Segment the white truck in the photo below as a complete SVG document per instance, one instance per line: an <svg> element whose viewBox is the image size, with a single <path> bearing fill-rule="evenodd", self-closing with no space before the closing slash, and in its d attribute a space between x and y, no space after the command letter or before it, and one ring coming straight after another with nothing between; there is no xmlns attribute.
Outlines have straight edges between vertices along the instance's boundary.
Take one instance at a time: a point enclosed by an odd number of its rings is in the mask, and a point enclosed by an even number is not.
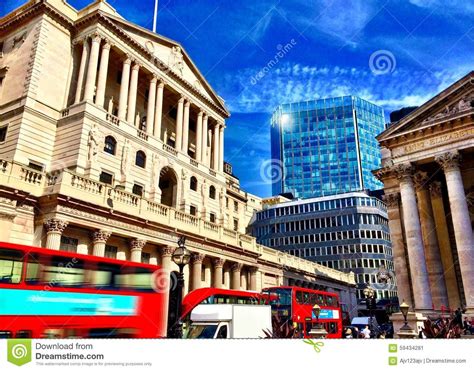
<svg viewBox="0 0 474 371"><path fill-rule="evenodd" d="M184 337L190 339L222 339L251 338L266 338L264 331L272 332L271 307L266 305L212 304L202 304L195 307L191 313L189 327L185 329Z"/></svg>

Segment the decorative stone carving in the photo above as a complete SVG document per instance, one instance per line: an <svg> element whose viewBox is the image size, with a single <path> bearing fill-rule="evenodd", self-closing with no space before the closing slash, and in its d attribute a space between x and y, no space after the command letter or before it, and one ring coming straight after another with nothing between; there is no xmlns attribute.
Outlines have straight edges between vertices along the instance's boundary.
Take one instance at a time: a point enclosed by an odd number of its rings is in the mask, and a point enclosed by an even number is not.
<svg viewBox="0 0 474 371"><path fill-rule="evenodd" d="M202 264L203 261L205 257L205 254L197 253L192 253L191 258L191 263L194 264Z"/></svg>
<svg viewBox="0 0 474 371"><path fill-rule="evenodd" d="M217 268L222 268L225 262L225 260L221 258L218 258L214 259L214 267Z"/></svg>
<svg viewBox="0 0 474 371"><path fill-rule="evenodd" d="M136 239L132 239L129 241L129 245L132 251L135 250L143 250L143 249L147 242L146 240L135 238Z"/></svg>
<svg viewBox="0 0 474 371"><path fill-rule="evenodd" d="M407 181L407 180L411 181L413 175L414 169L412 165L408 163L402 163L404 164L399 164L394 166L393 171L394 171L397 178L401 181Z"/></svg>
<svg viewBox="0 0 474 371"><path fill-rule="evenodd" d="M58 219L54 219L54 218L48 220L44 222L44 225L48 233L52 232L62 234L69 222Z"/></svg>
<svg viewBox="0 0 474 371"><path fill-rule="evenodd" d="M241 263L236 263L238 262L234 263L233 263L231 267L232 272L241 271L241 270L243 266L243 264Z"/></svg>
<svg viewBox="0 0 474 371"><path fill-rule="evenodd" d="M201 184L201 194L204 206L207 204L208 190L207 184L206 183L206 179L204 179Z"/></svg>
<svg viewBox="0 0 474 371"><path fill-rule="evenodd" d="M176 248L171 246L166 246L161 249L163 258L164 257L168 257L172 256L173 253Z"/></svg>
<svg viewBox="0 0 474 371"><path fill-rule="evenodd" d="M98 152L100 137L97 127L95 125L93 126L92 126L89 132L88 143L89 150L88 155L88 161L92 163L94 163L96 159Z"/></svg>
<svg viewBox="0 0 474 371"><path fill-rule="evenodd" d="M92 233L91 237L94 244L97 243L106 243L112 233L111 231L104 230L100 230Z"/></svg>
<svg viewBox="0 0 474 371"><path fill-rule="evenodd" d="M125 181L127 175L128 175L130 168L130 144L129 140L126 139L123 146L121 162L121 169L122 181Z"/></svg>
<svg viewBox="0 0 474 371"><path fill-rule="evenodd" d="M389 208L398 208L399 205L400 195L397 191L397 193L392 193L384 195L383 196L383 200L386 204L388 209Z"/></svg>
<svg viewBox="0 0 474 371"><path fill-rule="evenodd" d="M459 169L459 164L461 160L461 156L458 151L454 151L452 152L448 152L436 157L435 160L442 168L445 172Z"/></svg>
<svg viewBox="0 0 474 371"><path fill-rule="evenodd" d="M426 188L426 186L429 180L428 174L425 172L422 171L418 171L414 174L413 179L417 190L421 190L424 188Z"/></svg>
<svg viewBox="0 0 474 371"><path fill-rule="evenodd" d="M175 46L171 48L171 51L169 59L169 67L174 70L180 72L178 73L182 76L183 74L184 64L182 52L180 47L179 46Z"/></svg>
<svg viewBox="0 0 474 371"><path fill-rule="evenodd" d="M429 186L429 187L432 197L441 197L442 195L442 183L438 181L433 181Z"/></svg>

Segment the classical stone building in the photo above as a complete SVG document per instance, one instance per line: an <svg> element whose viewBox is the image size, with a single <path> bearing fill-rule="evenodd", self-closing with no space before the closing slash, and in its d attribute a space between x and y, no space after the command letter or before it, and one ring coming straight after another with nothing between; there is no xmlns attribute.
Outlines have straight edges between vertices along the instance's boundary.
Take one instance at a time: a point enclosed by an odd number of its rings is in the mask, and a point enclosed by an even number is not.
<svg viewBox="0 0 474 371"><path fill-rule="evenodd" d="M400 300L404 300L420 314L452 308L464 307L469 315L474 313L474 244L473 231L474 211L473 207L474 191L474 73L472 72L394 124L378 137L382 150L382 168L375 173L384 184L394 256L394 262Z"/></svg>
<svg viewBox="0 0 474 371"><path fill-rule="evenodd" d="M32 0L0 20L0 240L160 265L167 270L176 269L170 259L179 235L187 235L187 246L193 253L192 263L185 269L186 291L207 286L259 290L263 287L283 284L292 279L306 285L324 284L328 289L339 292L347 303L355 294L354 274L343 273L257 244L255 238L245 234L245 229L254 212L261 207L261 200L242 191L237 178L224 171L224 143L225 121L229 114L222 99L212 89L180 44L128 22L104 1L98 0L81 10L74 9L63 0Z"/></svg>

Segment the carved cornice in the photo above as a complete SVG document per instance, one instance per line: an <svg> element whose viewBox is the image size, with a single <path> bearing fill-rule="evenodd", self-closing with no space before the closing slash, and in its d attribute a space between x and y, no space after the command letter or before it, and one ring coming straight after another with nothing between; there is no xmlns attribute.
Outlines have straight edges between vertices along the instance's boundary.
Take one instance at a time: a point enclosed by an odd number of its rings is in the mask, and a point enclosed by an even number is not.
<svg viewBox="0 0 474 371"><path fill-rule="evenodd" d="M132 251L135 250L143 250L147 242L146 240L142 239L134 238L136 239L132 239L129 241L129 245Z"/></svg>
<svg viewBox="0 0 474 371"><path fill-rule="evenodd" d="M399 206L400 195L397 191L397 193L392 193L384 195L383 196L383 200L386 204L388 209L389 208L398 208Z"/></svg>
<svg viewBox="0 0 474 371"><path fill-rule="evenodd" d="M412 179L414 171L414 167L409 163L404 163L396 165L392 168L397 178L401 181L412 181Z"/></svg>
<svg viewBox="0 0 474 371"><path fill-rule="evenodd" d="M239 271L239 273L242 269L243 265L242 263L233 263L231 266L232 273L233 272L235 272Z"/></svg>
<svg viewBox="0 0 474 371"><path fill-rule="evenodd" d="M377 170L372 171L372 173L378 180L383 182L385 179L393 175L394 174L393 169L392 167L384 167Z"/></svg>
<svg viewBox="0 0 474 371"><path fill-rule="evenodd" d="M58 219L53 218L48 220L44 222L44 225L48 233L52 232L54 233L58 233L62 234L69 222Z"/></svg>
<svg viewBox="0 0 474 371"><path fill-rule="evenodd" d="M219 258L215 258L213 261L215 269L216 268L222 268L225 262L225 259Z"/></svg>
<svg viewBox="0 0 474 371"><path fill-rule="evenodd" d="M197 253L192 253L191 258L191 263L194 264L202 264L203 261L205 257L205 254Z"/></svg>
<svg viewBox="0 0 474 371"><path fill-rule="evenodd" d="M430 192L433 198L434 197L442 197L442 183L439 181L433 181L429 186Z"/></svg>
<svg viewBox="0 0 474 371"><path fill-rule="evenodd" d="M442 168L445 172L459 170L460 163L461 159L461 155L456 151L452 151L454 152L448 152L443 154L436 157L435 160Z"/></svg>

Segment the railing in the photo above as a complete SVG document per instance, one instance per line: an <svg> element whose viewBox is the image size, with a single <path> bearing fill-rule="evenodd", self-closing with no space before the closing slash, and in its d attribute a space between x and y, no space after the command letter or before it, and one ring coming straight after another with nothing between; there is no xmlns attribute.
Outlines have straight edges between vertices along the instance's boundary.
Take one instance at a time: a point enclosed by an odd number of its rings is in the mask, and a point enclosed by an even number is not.
<svg viewBox="0 0 474 371"><path fill-rule="evenodd" d="M69 109L64 109L61 113L61 117L65 117L69 116Z"/></svg>
<svg viewBox="0 0 474 371"><path fill-rule="evenodd" d="M196 226L198 225L198 218L189 214L187 214L177 210L175 210L175 219L182 222Z"/></svg>
<svg viewBox="0 0 474 371"><path fill-rule="evenodd" d="M94 194L102 194L104 187L102 183L86 178L76 175L72 175L71 184L72 187L75 188Z"/></svg>
<svg viewBox="0 0 474 371"><path fill-rule="evenodd" d="M25 181L27 183L38 185L42 183L43 178L44 174L41 172L22 167L21 172L21 180Z"/></svg>
<svg viewBox="0 0 474 371"><path fill-rule="evenodd" d="M155 202L149 201L147 203L147 210L152 213L164 216L168 216L169 207L166 206Z"/></svg>
<svg viewBox="0 0 474 371"><path fill-rule="evenodd" d="M123 191L115 189L111 189L110 191L110 195L112 199L118 202L120 202L124 204L134 206L138 206L139 200L139 196Z"/></svg>
<svg viewBox="0 0 474 371"><path fill-rule="evenodd" d="M217 174L214 170L210 169L209 170L209 174L213 176L216 176Z"/></svg>
<svg viewBox="0 0 474 371"><path fill-rule="evenodd" d="M106 120L117 126L121 125L120 124L120 119L117 117L113 115L108 113L106 116Z"/></svg>
<svg viewBox="0 0 474 371"><path fill-rule="evenodd" d="M203 224L204 228L205 229L218 233L219 231L219 226L217 224L204 220Z"/></svg>
<svg viewBox="0 0 474 371"><path fill-rule="evenodd" d="M223 233L224 235L229 237L236 238L237 236L237 232L233 230L230 230L226 228L223 228Z"/></svg>
<svg viewBox="0 0 474 371"><path fill-rule="evenodd" d="M172 154L175 156L177 156L177 150L170 146L165 143L163 143L163 149Z"/></svg>
<svg viewBox="0 0 474 371"><path fill-rule="evenodd" d="M9 162L5 160L0 159L0 171L5 173L7 170L7 169Z"/></svg>
<svg viewBox="0 0 474 371"><path fill-rule="evenodd" d="M137 136L142 139L146 141L148 141L148 134L145 132L139 129L137 129Z"/></svg>

